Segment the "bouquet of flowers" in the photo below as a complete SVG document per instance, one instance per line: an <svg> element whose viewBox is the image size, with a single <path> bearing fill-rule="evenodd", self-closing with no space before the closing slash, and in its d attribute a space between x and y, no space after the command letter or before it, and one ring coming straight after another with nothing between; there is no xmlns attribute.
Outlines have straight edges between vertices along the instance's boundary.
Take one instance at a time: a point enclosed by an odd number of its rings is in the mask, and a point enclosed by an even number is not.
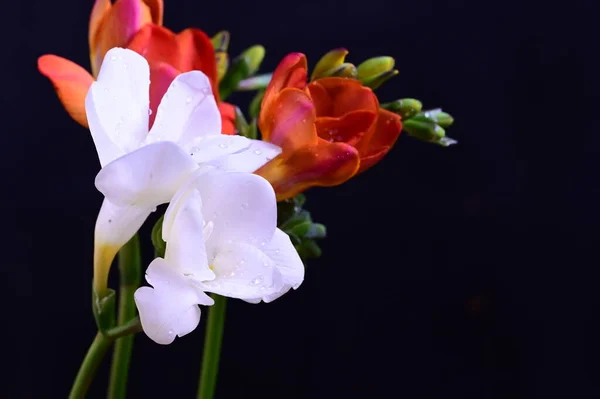
<svg viewBox="0 0 600 399"><path fill-rule="evenodd" d="M397 73L393 57L378 56L355 65L346 61L347 50L340 48L326 52L310 71L303 53L289 53L272 73L258 73L266 50L258 44L231 58L228 53L229 33L223 30L212 37L193 27L176 34L163 26L163 0L96 0L91 12L89 34L91 72L73 62L54 55L44 55L38 59L38 70L50 80L69 115L91 133L101 165L94 184L104 196L94 233L92 308L98 331L76 377L69 397L84 397L100 363L112 347L113 355L108 392L110 398L125 398L134 333L142 332L158 344L167 345L193 331L201 321L201 306L209 308L198 398L212 398L215 390L227 297L255 304L271 302L302 284L306 260L321 255L318 241L326 236L326 226L314 222L306 208L304 191L313 186L337 186L372 167L390 151L402 131L420 140L446 146L456 143L445 135L445 129L453 123L452 117L440 109L423 110L421 102L409 97L382 104L374 91ZM149 264L141 260L138 229L161 204L169 204L150 234L156 256ZM225 100L238 91L256 92L246 112ZM116 291L108 287L109 270L118 256L119 287ZM146 265L145 284L141 281L142 265Z"/></svg>

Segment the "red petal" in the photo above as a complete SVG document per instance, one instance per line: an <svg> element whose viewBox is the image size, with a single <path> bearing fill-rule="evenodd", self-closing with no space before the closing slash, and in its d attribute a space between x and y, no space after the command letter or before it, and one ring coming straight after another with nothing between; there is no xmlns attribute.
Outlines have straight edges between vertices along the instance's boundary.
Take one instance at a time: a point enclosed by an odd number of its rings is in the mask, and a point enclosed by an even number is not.
<svg viewBox="0 0 600 399"><path fill-rule="evenodd" d="M151 65L155 63L165 63L170 65L176 69L181 70L179 60L180 60L176 35L169 30L163 27L151 24L147 24L137 32L137 33L128 44L127 48L135 51L144 57Z"/></svg>
<svg viewBox="0 0 600 399"><path fill-rule="evenodd" d="M176 39L179 51L179 68L182 72L186 72L194 70L199 70L206 74L211 81L213 88L213 93L219 102L217 68L214 48L210 39L204 32L198 29L189 28L176 35Z"/></svg>
<svg viewBox="0 0 600 399"><path fill-rule="evenodd" d="M315 103L315 107L317 111L317 116L324 116L339 117L356 110L366 110L376 113L379 107L377 98L370 88L365 87L357 80L345 78L331 77L316 80L307 86Z"/></svg>
<svg viewBox="0 0 600 399"><path fill-rule="evenodd" d="M222 133L225 134L232 135L236 134L235 111L235 107L228 103L224 102L220 102L218 105L221 116L222 122Z"/></svg>
<svg viewBox="0 0 600 399"><path fill-rule="evenodd" d="M50 79L62 104L73 119L85 127L88 127L85 109L85 99L88 90L94 79L84 68L64 58L53 55L43 55L38 60L38 69L40 73Z"/></svg>
<svg viewBox="0 0 600 399"><path fill-rule="evenodd" d="M364 171L380 161L388 152L393 146L397 140L402 130L402 125L400 116L384 109L380 109L377 120L376 126L372 135L365 147L361 149L361 161L359 173Z"/></svg>
<svg viewBox="0 0 600 399"><path fill-rule="evenodd" d="M317 144L299 149L294 152L288 157L282 154L275 158L255 172L269 181L275 189L278 201L291 197L313 186L333 186L338 185L348 180L357 172L359 165L359 154L353 147L343 143L330 143L324 140L319 140Z"/></svg>
<svg viewBox="0 0 600 399"><path fill-rule="evenodd" d="M376 114L370 111L359 110L349 113L340 118L322 117L316 119L317 132L320 138L324 139L330 142L343 142L355 147L372 126L376 119Z"/></svg>
<svg viewBox="0 0 600 399"><path fill-rule="evenodd" d="M155 119L158 106L168 88L174 79L181 72L164 62L159 62L157 63L150 64L150 108L152 112L149 118L149 126L151 127Z"/></svg>

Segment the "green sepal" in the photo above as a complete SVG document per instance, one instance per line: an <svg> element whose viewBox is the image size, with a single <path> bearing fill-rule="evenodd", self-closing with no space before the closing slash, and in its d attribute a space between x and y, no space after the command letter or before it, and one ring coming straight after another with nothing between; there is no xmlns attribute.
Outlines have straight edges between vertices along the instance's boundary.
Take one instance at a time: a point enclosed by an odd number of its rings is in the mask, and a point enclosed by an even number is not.
<svg viewBox="0 0 600 399"><path fill-rule="evenodd" d="M247 121L243 114L243 113L239 107L235 106L235 123L237 131L238 134L244 136L244 137L248 137L249 130L249 126Z"/></svg>
<svg viewBox="0 0 600 399"><path fill-rule="evenodd" d="M162 238L162 228L164 217L164 215L162 215L155 224L152 229L151 235L151 239L154 249L155 257L159 257L163 258L165 253L166 247L166 242Z"/></svg>
<svg viewBox="0 0 600 399"><path fill-rule="evenodd" d="M114 290L108 288L108 293L100 299L93 288L92 289L92 309L98 330L104 333L115 326L116 322L116 295Z"/></svg>
<svg viewBox="0 0 600 399"><path fill-rule="evenodd" d="M258 140L259 138L258 128L257 123L258 123L256 118L253 118L249 126L248 131L248 136L247 136L249 139Z"/></svg>
<svg viewBox="0 0 600 399"><path fill-rule="evenodd" d="M299 243L295 247L301 259L305 260L313 258L319 258L322 254L322 250L316 242L312 240L304 240Z"/></svg>

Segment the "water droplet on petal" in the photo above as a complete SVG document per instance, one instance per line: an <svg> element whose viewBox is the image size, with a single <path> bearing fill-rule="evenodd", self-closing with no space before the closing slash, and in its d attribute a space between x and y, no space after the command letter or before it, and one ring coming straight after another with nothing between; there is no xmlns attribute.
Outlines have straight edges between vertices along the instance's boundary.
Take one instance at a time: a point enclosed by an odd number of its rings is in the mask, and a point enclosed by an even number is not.
<svg viewBox="0 0 600 399"><path fill-rule="evenodd" d="M248 203L242 203L241 205L242 209L248 209L249 205Z"/></svg>
<svg viewBox="0 0 600 399"><path fill-rule="evenodd" d="M218 147L223 148L227 148L227 144L223 143L222 143L218 145L220 146Z"/></svg>
<svg viewBox="0 0 600 399"><path fill-rule="evenodd" d="M111 57L111 61L116 61L117 59L117 57L113 55Z"/></svg>
<svg viewBox="0 0 600 399"><path fill-rule="evenodd" d="M108 88L104 88L103 92L104 90L104 93L108 93L109 89L108 91Z"/></svg>
<svg viewBox="0 0 600 399"><path fill-rule="evenodd" d="M261 151L257 149L258 150L254 150L254 154L259 155L262 153Z"/></svg>
<svg viewBox="0 0 600 399"><path fill-rule="evenodd" d="M187 97L185 102L187 103L185 104L190 104L192 102L192 98L191 97Z"/></svg>
<svg viewBox="0 0 600 399"><path fill-rule="evenodd" d="M149 116L152 115L153 112L152 109L148 109L148 114Z"/></svg>
<svg viewBox="0 0 600 399"><path fill-rule="evenodd" d="M255 278L251 281L252 286L253 285L257 285L262 283L263 281L263 276L259 276Z"/></svg>

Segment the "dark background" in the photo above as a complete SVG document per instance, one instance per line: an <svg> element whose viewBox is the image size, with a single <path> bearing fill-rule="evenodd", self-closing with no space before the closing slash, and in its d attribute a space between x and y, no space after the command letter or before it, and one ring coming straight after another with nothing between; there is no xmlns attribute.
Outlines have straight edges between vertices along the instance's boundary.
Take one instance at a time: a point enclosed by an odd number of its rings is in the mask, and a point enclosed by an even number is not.
<svg viewBox="0 0 600 399"><path fill-rule="evenodd" d="M342 46L350 49L349 61L357 63L374 55L393 55L401 73L377 92L384 102L403 97L419 97L427 107L443 107L457 119L449 133L460 145L444 149L402 136L393 151L377 167L337 188L309 190L307 204L315 219L329 226L322 258L309 262L304 285L271 304L252 305L230 300L217 398L589 398L600 397L598 263L599 225L598 150L598 7L593 0L551 4L545 1L399 0L285 2L278 0L246 2L166 1L165 25L176 31L195 25L211 35L225 28L232 33L232 55L257 42L268 48L262 71L271 71L287 52L304 51L312 66L325 51ZM8 297L2 305L3 359L7 366L1 377L2 397L66 397L82 357L96 332L90 306L94 222L102 199L92 183L99 166L91 136L64 112L49 82L36 71L36 57L50 52L88 66L87 24L92 0L32 1L3 3L3 20L0 170L2 177L2 281ZM168 346L158 346L141 334L136 337L128 397L194 398L201 357L204 321L196 331ZM90 398L104 397L107 366L92 387ZM147 235L144 242L149 263L151 246Z"/></svg>

